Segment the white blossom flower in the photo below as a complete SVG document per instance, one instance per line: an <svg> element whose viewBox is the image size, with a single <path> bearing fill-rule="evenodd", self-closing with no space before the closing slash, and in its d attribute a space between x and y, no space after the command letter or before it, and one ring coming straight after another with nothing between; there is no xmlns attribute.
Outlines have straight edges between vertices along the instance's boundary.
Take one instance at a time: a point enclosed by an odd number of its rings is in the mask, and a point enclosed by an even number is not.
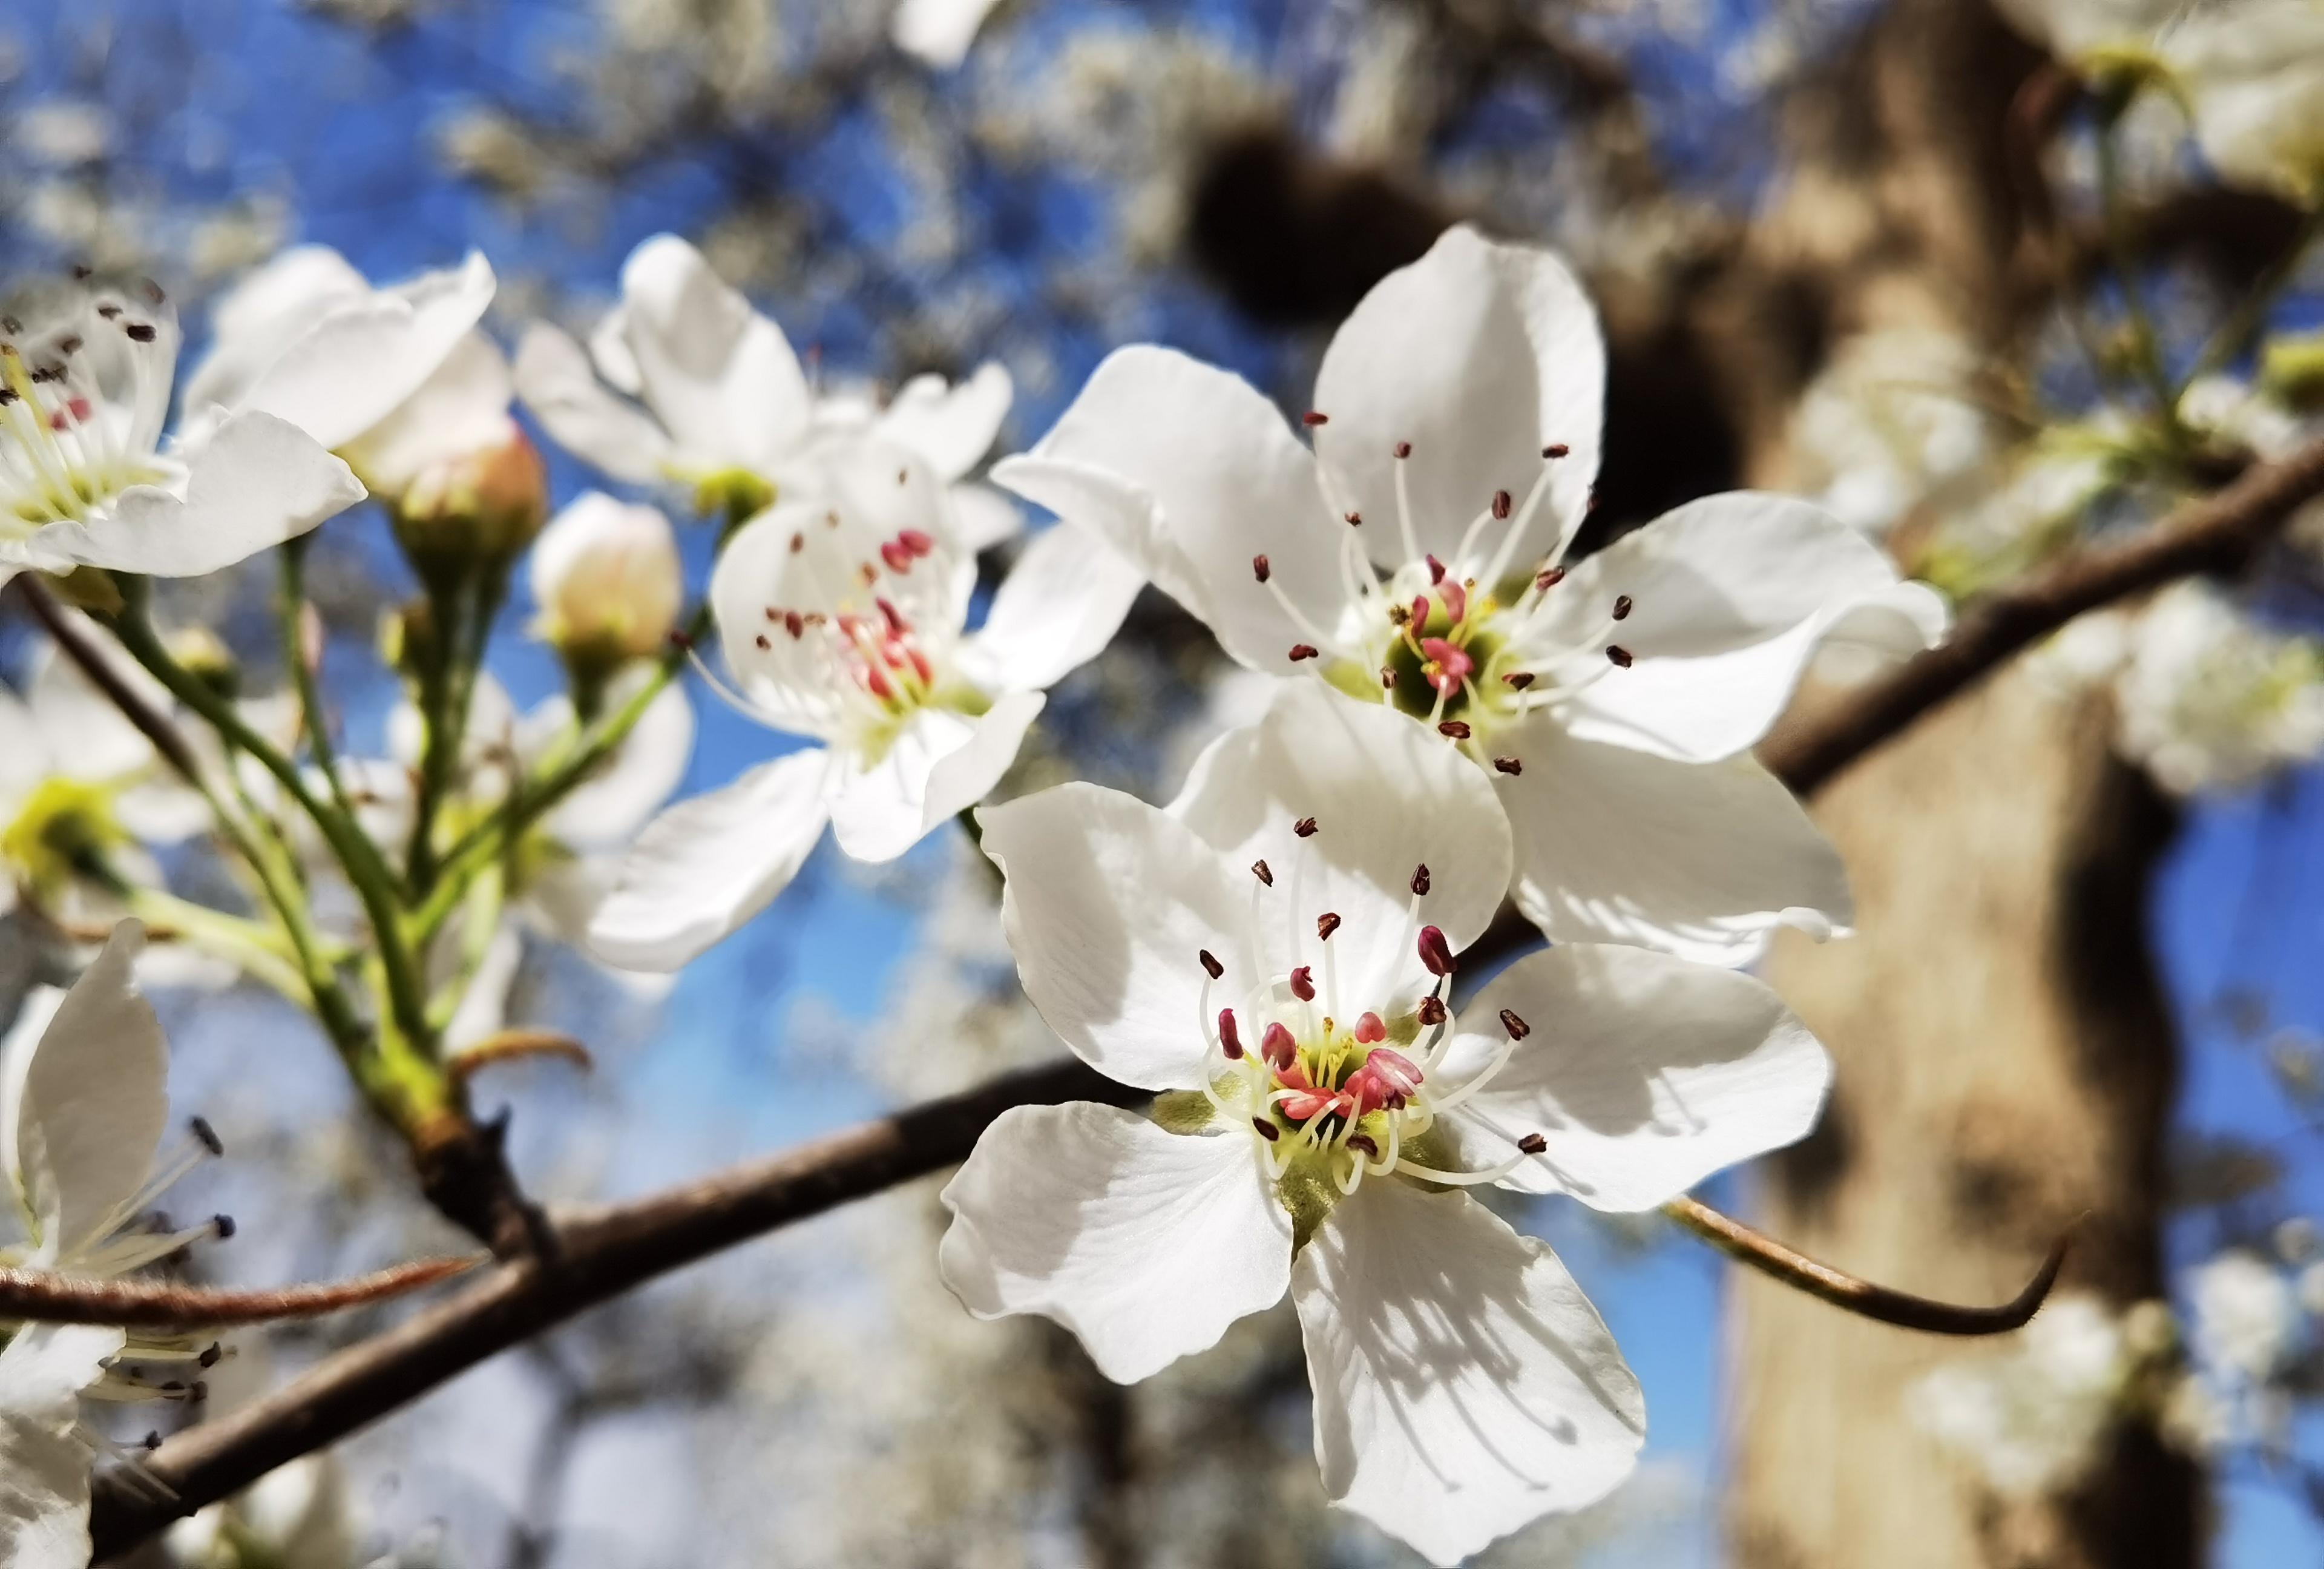
<svg viewBox="0 0 2324 1569"><path fill-rule="evenodd" d="M536 540L530 560L530 582L538 611L532 632L573 660L606 665L659 652L677 623L686 587L675 533L666 516L651 506L625 504L597 492L586 493L558 512Z"/></svg>
<svg viewBox="0 0 2324 1569"><path fill-rule="evenodd" d="M2189 0L1999 0L1998 9L2018 30L2069 63L2081 64L2098 55L2148 44L2162 28L2189 8Z"/></svg>
<svg viewBox="0 0 2324 1569"><path fill-rule="evenodd" d="M640 835L590 930L598 957L625 968L673 971L734 930L786 887L829 822L844 852L861 861L890 861L985 795L1011 762L1050 686L1103 650L1141 585L1136 569L1103 543L1081 531L1054 528L1030 540L995 595L982 627L966 631L975 563L956 540L945 489L926 462L908 451L866 438L847 445L822 494L780 502L736 533L719 559L710 590L733 705L765 725L822 743L753 768L725 787L678 803Z"/></svg>
<svg viewBox="0 0 2324 1569"><path fill-rule="evenodd" d="M2125 1393L2141 1353L2126 1343L2123 1320L2109 1305L2086 1293L2054 1296L2012 1343L1991 1355L1950 1362L1924 1376L1908 1391L1907 1408L1921 1428L1971 1468L1996 1494L2013 1500L2030 1500L2062 1491L2088 1474L2125 1410Z"/></svg>
<svg viewBox="0 0 2324 1569"><path fill-rule="evenodd" d="M1604 355L1594 311L1564 266L1546 252L1490 244L1462 227L1374 289L1335 337L1318 374L1311 454L1258 392L1233 376L1151 346L1117 351L1032 453L998 465L995 480L1111 540L1210 628L1239 662L1276 675L1311 673L1438 730L1494 780L1518 837L1515 898L1554 940L1601 937L1654 945L1718 963L1748 960L1778 924L1827 935L1850 917L1839 859L1784 789L1748 753L1787 703L1803 666L1828 638L1894 651L1925 646L1943 627L1942 603L1924 586L1902 583L1880 549L1809 503L1760 494L1717 496L1685 506L1569 568L1562 559L1588 511L1599 459Z"/></svg>
<svg viewBox="0 0 2324 1569"><path fill-rule="evenodd" d="M223 1222L159 1233L135 1223L184 1171L216 1151L215 1137L200 1123L186 1154L156 1169L157 1147L167 1123L166 1048L158 1021L133 979L143 928L124 920L69 992L36 991L0 1048L0 1158L25 1233L21 1244L0 1249L0 1262L98 1278L134 1271L224 1230ZM22 1569L81 1569L88 1561L88 1516L93 1441L78 1419L78 1396L101 1385L111 1398L183 1395L185 1380L152 1382L126 1365L193 1361L200 1347L186 1338L97 1326L16 1325L0 1364L0 1555Z"/></svg>
<svg viewBox="0 0 2324 1569"><path fill-rule="evenodd" d="M1791 446L1801 468L1797 485L1850 527L1877 537L1936 491L1976 468L1989 454L1985 418L1969 395L1978 358L1960 337L1936 330L1898 328L1864 333L1848 340L1802 396L1793 418Z"/></svg>
<svg viewBox="0 0 2324 1569"><path fill-rule="evenodd" d="M2160 53L2189 105L2196 141L2216 171L2230 184L2279 192L2309 208L2324 198L2324 5L2316 0L2247 0L2194 9L2161 36Z"/></svg>
<svg viewBox="0 0 2324 1569"><path fill-rule="evenodd" d="M999 0L899 0L890 18L890 38L898 49L938 69L952 69L963 63L975 37Z"/></svg>
<svg viewBox="0 0 2324 1569"><path fill-rule="evenodd" d="M250 1569L256 1563L269 1569L353 1569L357 1562L356 1538L344 1470L330 1454L309 1454L270 1472L233 1500L209 1506L173 1525L163 1538L170 1559L181 1569Z"/></svg>
<svg viewBox="0 0 2324 1569"><path fill-rule="evenodd" d="M161 449L180 337L173 307L150 282L122 290L88 278L30 296L13 314L0 314L0 583L26 568L65 574L83 566L161 577L199 577L300 534L364 497L350 468L293 424L261 410L245 410L214 424L197 440Z"/></svg>
<svg viewBox="0 0 2324 1569"><path fill-rule="evenodd" d="M586 349L560 329L536 322L520 342L514 374L520 396L559 444L619 480L684 486L701 501L761 504L787 486L820 488L820 455L832 438L867 436L911 450L954 490L965 547L980 550L1016 530L1016 510L983 486L959 483L990 448L1012 399L1010 377L998 365L987 365L957 388L931 374L909 381L884 410L862 396L818 398L781 328L719 278L696 247L672 235L659 235L639 245L623 264L621 303L596 326Z"/></svg>
<svg viewBox="0 0 2324 1569"><path fill-rule="evenodd" d="M2042 668L2077 684L2111 681L2116 713L2116 746L2126 757L2145 768L2164 789L2183 795L2238 788L2324 752L2324 646L2313 638L2271 630L2256 623L2221 589L2191 579L2170 586L2140 611L2083 617L2068 628L2044 654Z"/></svg>
<svg viewBox="0 0 2324 1569"><path fill-rule="evenodd" d="M375 288L336 251L320 245L287 249L223 297L214 310L215 346L187 382L187 405L193 418L216 417L226 411L263 411L296 424L326 447L345 455L373 490L392 498L430 465L499 445L515 432L508 411L513 393L512 374L499 349L476 328L497 288L494 274L483 255L472 252L459 267L429 272L389 288Z"/></svg>
<svg viewBox="0 0 2324 1569"><path fill-rule="evenodd" d="M2251 1252L2235 1249L2220 1254L2192 1271L2190 1291L2194 1318L2192 1340L2197 1352L2209 1368L2230 1380L2264 1381L2281 1364L2301 1317L2292 1285L2281 1269Z"/></svg>
<svg viewBox="0 0 2324 1569"><path fill-rule="evenodd" d="M983 847L1005 872L1002 923L1028 998L1078 1056L1113 1079L1161 1094L1151 1117L1091 1103L1015 1108L995 1121L942 1197L955 1215L939 1255L946 1283L979 1317L1038 1312L1073 1329L1108 1377L1131 1382L1216 1343L1230 1324L1292 1296L1306 1342L1319 1461L1329 1497L1447 1565L1536 1518L1600 1498L1631 1471L1645 1432L1640 1391L1597 1315L1547 1246L1518 1233L1462 1190L1488 1183L1625 1213L1655 1207L1720 1167L1800 1138L1818 1115L1831 1072L1823 1049L1757 980L1631 946L1565 945L1517 960L1456 1018L1446 1006L1446 975L1492 918L1508 878L1512 837L1484 775L1391 711L1303 684L1286 684L1266 720L1219 738L1167 811L1096 787L1073 783L980 812Z"/></svg>

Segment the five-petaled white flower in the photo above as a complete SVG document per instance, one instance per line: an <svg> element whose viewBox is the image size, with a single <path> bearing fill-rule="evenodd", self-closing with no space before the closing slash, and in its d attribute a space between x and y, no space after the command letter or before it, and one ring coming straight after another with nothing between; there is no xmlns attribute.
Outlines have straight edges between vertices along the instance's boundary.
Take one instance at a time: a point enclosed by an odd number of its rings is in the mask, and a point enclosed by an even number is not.
<svg viewBox="0 0 2324 1569"><path fill-rule="evenodd" d="M265 411L245 410L221 420L197 439L162 449L180 337L173 307L150 281L122 289L83 276L33 293L0 318L0 583L27 568L65 574L83 566L160 577L196 577L223 568L309 529L362 499L365 493L349 468L295 425Z"/></svg>
<svg viewBox="0 0 2324 1569"><path fill-rule="evenodd" d="M1142 581L1127 560L1082 531L1055 528L1032 540L995 595L982 628L966 631L975 563L958 540L948 494L933 469L910 451L865 437L835 448L819 494L779 503L733 536L715 570L710 594L736 706L771 726L823 742L752 769L731 784L669 809L640 836L589 931L593 950L608 963L632 969L675 970L733 931L787 886L829 821L844 852L862 861L890 861L985 794L1010 764L1050 686L1103 650Z"/></svg>
<svg viewBox="0 0 2324 1569"><path fill-rule="evenodd" d="M866 435L915 452L952 489L963 544L974 552L1014 532L1019 521L1014 507L983 485L960 483L990 448L1012 399L1011 382L1003 367L988 364L956 388L930 374L908 382L884 408L860 394L817 395L782 328L718 277L697 249L676 235L659 235L640 244L623 264L621 303L599 322L586 350L565 332L543 323L530 327L519 346L514 373L519 394L560 445L619 480L687 486L704 503L761 503L788 488L817 487L820 452L835 438Z"/></svg>
<svg viewBox="0 0 2324 1569"><path fill-rule="evenodd" d="M133 979L143 928L124 920L69 992L35 992L0 1051L0 1155L25 1233L22 1244L0 1249L0 1261L73 1275L107 1278L144 1267L224 1228L222 1223L160 1233L134 1223L180 1175L217 1149L203 1123L185 1157L156 1171L155 1150L167 1122L165 1044L158 1021ZM0 1360L0 1557L24 1569L81 1569L88 1561L88 1516L93 1444L77 1415L80 1392L104 1383L115 1397L180 1395L189 1385L176 1379L154 1383L130 1364L192 1361L202 1349L189 1339L99 1326L16 1325Z"/></svg>
<svg viewBox="0 0 2324 1569"><path fill-rule="evenodd" d="M1462 1190L1488 1182L1625 1213L1655 1206L1720 1167L1797 1140L1813 1124L1829 1081L1826 1053L1765 986L1747 976L1630 946L1569 944L1518 961L1455 1017L1445 977L1493 916L1509 876L1511 833L1482 774L1394 713L1305 684L1286 686L1263 721L1218 739L1167 811L1088 784L1068 784L981 813L984 847L1005 872L1002 920L1027 994L1074 1051L1112 1079L1161 1094L1151 1117L1093 1103L1016 1108L994 1123L943 1196L955 1216L939 1254L945 1281L979 1316L1040 1312L1074 1329L1104 1373L1124 1382L1148 1376L1291 1293L1307 1344L1318 1456L1329 1496L1444 1564L1545 1513L1587 1505L1628 1475L1645 1433L1641 1392L1596 1313L1547 1246L1517 1232Z"/></svg>
<svg viewBox="0 0 2324 1569"><path fill-rule="evenodd" d="M1373 290L1333 340L1318 375L1310 453L1266 400L1241 380L1160 347L1135 346L1113 354L1036 449L996 466L996 481L1103 535L1208 624L1232 658L1270 674L1308 673L1413 716L1489 771L1517 833L1516 900L1554 939L1613 937L1725 964L1748 959L1779 923L1824 935L1849 919L1849 900L1839 859L1784 788L1750 757L1819 645L1838 639L1888 652L1918 650L1942 630L1943 605L1925 586L1902 583L1884 553L1812 504L1767 494L1727 494L1688 504L1569 567L1564 555L1587 513L1599 460L1604 354L1595 314L1567 269L1545 251L1490 244L1462 227Z"/></svg>

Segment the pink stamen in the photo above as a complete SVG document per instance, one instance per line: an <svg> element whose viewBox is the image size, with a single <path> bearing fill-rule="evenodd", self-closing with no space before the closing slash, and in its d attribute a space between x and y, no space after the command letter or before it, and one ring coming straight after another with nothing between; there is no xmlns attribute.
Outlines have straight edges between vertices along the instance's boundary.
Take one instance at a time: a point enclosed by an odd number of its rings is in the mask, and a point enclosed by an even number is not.
<svg viewBox="0 0 2324 1569"><path fill-rule="evenodd" d="M1261 1058L1280 1074L1295 1066L1297 1061L1296 1043L1290 1033L1280 1022L1271 1022L1263 1034L1260 1045Z"/></svg>
<svg viewBox="0 0 2324 1569"><path fill-rule="evenodd" d="M1353 1031L1354 1038L1359 1043L1375 1044L1386 1038L1386 1030L1384 1022L1377 1012L1368 1011L1358 1018Z"/></svg>
<svg viewBox="0 0 2324 1569"><path fill-rule="evenodd" d="M1460 583L1447 580L1439 585L1440 592L1450 622L1456 626L1465 620L1467 608L1467 592Z"/></svg>
<svg viewBox="0 0 2324 1569"><path fill-rule="evenodd" d="M1290 989L1295 996L1304 1001L1312 1001L1315 995L1312 976L1312 967L1302 965L1290 972L1289 982Z"/></svg>
<svg viewBox="0 0 2324 1569"><path fill-rule="evenodd" d="M1240 1060L1244 1055L1240 1037L1238 1025L1231 1009L1222 1009L1218 1016L1218 1032L1223 1055L1230 1060Z"/></svg>
<svg viewBox="0 0 2324 1569"><path fill-rule="evenodd" d="M1429 664L1428 679L1438 693L1449 697L1460 689L1465 678L1475 669L1473 660L1461 648L1441 638L1431 637L1422 640L1422 651Z"/></svg>
<svg viewBox="0 0 2324 1569"><path fill-rule="evenodd" d="M915 529L904 529L898 536L898 541L916 558L923 558L932 553L935 548L935 541L927 532Z"/></svg>
<svg viewBox="0 0 2324 1569"><path fill-rule="evenodd" d="M1430 925L1423 928L1417 937L1417 951L1424 964L1434 975L1443 976L1455 972L1455 962L1444 935L1437 926Z"/></svg>

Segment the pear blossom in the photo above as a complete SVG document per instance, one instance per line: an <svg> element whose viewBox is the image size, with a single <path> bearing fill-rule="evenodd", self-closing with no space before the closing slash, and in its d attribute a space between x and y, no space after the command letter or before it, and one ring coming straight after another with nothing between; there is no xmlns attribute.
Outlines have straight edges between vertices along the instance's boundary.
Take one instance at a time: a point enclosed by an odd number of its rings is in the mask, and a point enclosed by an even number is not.
<svg viewBox="0 0 2324 1569"><path fill-rule="evenodd" d="M559 444L621 481L684 486L706 506L720 502L748 511L789 486L816 486L824 449L860 436L908 448L953 489L965 548L979 551L1016 531L1016 510L984 486L960 483L989 449L1011 401L1011 382L1003 367L987 364L957 388L931 374L908 381L884 410L863 395L817 396L783 330L716 275L698 250L667 233L643 241L623 263L621 303L600 321L586 349L557 327L536 323L521 339L513 374L522 401Z"/></svg>
<svg viewBox="0 0 2324 1569"><path fill-rule="evenodd" d="M2281 1366L2301 1318L2292 1284L2280 1269L2251 1251L2230 1249L2193 1270L2190 1283L2194 1346L2206 1364L2229 1380L2264 1380Z"/></svg>
<svg viewBox="0 0 2324 1569"><path fill-rule="evenodd" d="M2159 51L2189 106L2196 143L2222 179L2236 186L2276 191L2306 207L2324 199L2324 5L2316 0L2246 0L2245 4L2196 8L2162 35Z"/></svg>
<svg viewBox="0 0 2324 1569"><path fill-rule="evenodd" d="M1976 469L1990 454L1985 418L1970 396L1978 357L1969 344L1952 334L1932 329L1893 328L1863 333L1847 341L1802 395L1793 419L1791 448L1801 469L1797 485L1843 522L1876 537L1886 532L1931 495Z"/></svg>
<svg viewBox="0 0 2324 1569"><path fill-rule="evenodd" d="M294 423L325 446L347 457L371 490L392 499L432 464L497 445L515 433L508 411L514 388L506 358L476 327L496 291L495 274L481 254L471 253L458 267L430 272L397 285L377 289L331 247L316 245L287 249L226 293L213 309L214 346L189 379L185 399L195 418L214 417L226 410L266 411Z"/></svg>
<svg viewBox="0 0 2324 1569"><path fill-rule="evenodd" d="M160 577L200 577L306 531L364 497L351 469L292 423L263 410L245 410L209 425L198 441L163 444L180 337L174 308L150 281L124 288L82 275L0 313L0 583L27 568L65 575L82 566Z"/></svg>
<svg viewBox="0 0 2324 1569"><path fill-rule="evenodd" d="M1640 1390L1599 1316L1547 1245L1518 1233L1465 1191L1484 1184L1631 1213L1661 1204L1720 1167L1797 1140L1818 1116L1831 1075L1825 1051L1756 979L1634 946L1572 943L1519 959L1455 1014L1447 979L1493 916L1508 880L1513 836L1483 774L1396 713L1304 683L1284 685L1264 720L1220 737L1167 809L1088 784L1069 784L979 812L983 847L1004 872L1002 925L1028 998L1077 1056L1110 1077L1160 1094L1150 1116L1093 1103L1016 1107L994 1122L942 1197L954 1217L939 1252L945 1280L976 1316L1041 1313L1073 1329L1107 1377L1133 1382L1216 1342L1233 1321L1292 1297L1306 1343L1318 1459L1330 1499L1446 1565L1542 1515L1590 1504L1630 1473L1646 1429Z"/></svg>
<svg viewBox="0 0 2324 1569"><path fill-rule="evenodd" d="M1565 266L1545 251L1493 244L1459 227L1366 296L1324 355L1304 446L1260 394L1239 379L1168 350L1140 345L1115 352L1033 452L996 466L995 481L1102 535L1211 628L1229 654L1254 670L1313 677L1406 714L1489 773L1517 834L1515 899L1554 940L1612 937L1728 964L1749 959L1779 924L1826 936L1850 918L1839 858L1783 787L1748 755L1787 702L1803 666L1828 639L1891 654L1924 647L1944 626L1943 605L1926 586L1902 582L1880 549L1810 503L1773 495L1735 494L1690 503L1579 562L1565 556L1589 510L1600 455L1604 353L1595 313Z"/></svg>
<svg viewBox="0 0 2324 1569"><path fill-rule="evenodd" d="M180 1569L244 1569L254 1562L251 1547L258 1549L254 1561L275 1569L352 1569L357 1562L357 1539L345 1471L328 1453L305 1454L269 1472L232 1501L211 1505L171 1526L164 1539L170 1560Z"/></svg>
<svg viewBox="0 0 2324 1569"><path fill-rule="evenodd" d="M177 1232L154 1232L136 1222L177 1178L216 1150L215 1135L198 1121L187 1151L157 1170L154 1157L167 1121L165 1045L157 1019L135 985L134 971L143 932L135 921L123 921L70 991L38 990L0 1048L0 1158L25 1232L21 1243L0 1249L0 1262L99 1278L124 1274L178 1252L197 1239L225 1233L224 1220ZM17 1325L0 1358L0 1542L9 1564L29 1569L79 1569L88 1562L88 1511L94 1440L78 1420L78 1398L87 1390L115 1398L182 1396L189 1380L154 1380L132 1365L195 1362L202 1348L186 1337L98 1326Z"/></svg>
<svg viewBox="0 0 2324 1569"><path fill-rule="evenodd" d="M538 611L532 632L564 654L569 664L610 668L622 661L659 652L678 621L686 591L676 536L666 516L651 506L625 504L594 490L582 495L559 512L540 536L530 558L530 583Z"/></svg>
<svg viewBox="0 0 2324 1569"><path fill-rule="evenodd" d="M982 798L1010 764L1050 686L1103 650L1142 582L1133 567L1100 540L1080 531L1055 528L1032 540L996 593L982 627L966 630L976 567L956 531L940 475L914 452L866 438L849 446L820 494L779 502L733 536L715 567L710 591L733 705L771 727L821 743L752 768L732 783L670 808L640 835L589 930L598 957L625 969L675 971L763 909L791 880L829 822L843 850L860 861L892 861L942 823Z"/></svg>

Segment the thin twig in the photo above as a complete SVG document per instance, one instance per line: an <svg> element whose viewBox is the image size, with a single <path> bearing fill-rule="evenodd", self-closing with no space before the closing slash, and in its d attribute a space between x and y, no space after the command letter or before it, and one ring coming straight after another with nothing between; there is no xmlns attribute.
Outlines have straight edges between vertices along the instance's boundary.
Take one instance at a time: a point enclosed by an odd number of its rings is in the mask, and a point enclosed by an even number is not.
<svg viewBox="0 0 2324 1569"><path fill-rule="evenodd" d="M501 1030L453 1055L447 1062L447 1070L455 1080L465 1084L475 1073L489 1066L519 1059L554 1057L586 1071L594 1069L594 1060L583 1042L561 1032L539 1028L512 1028Z"/></svg>
<svg viewBox="0 0 2324 1569"><path fill-rule="evenodd" d="M92 1520L98 1557L122 1552L178 1518L244 1488L274 1467L330 1444L493 1355L632 1287L766 1232L958 1162L990 1123L1013 1106L1083 1100L1128 1101L1135 1094L1076 1061L1017 1074L632 1203L563 1217L547 1255L503 1265L469 1289L390 1332L327 1360L263 1402L170 1439L143 1463L173 1497L102 1478ZM1763 760L1794 789L1807 793L2073 615L2192 572L2237 568L2297 507L2324 491L2324 439L2316 440L2124 544L2091 549L2019 588L1995 594L1963 618L1951 641L1858 691L1820 721L1794 729L1763 749ZM2015 1311L2019 1302L1994 1311L1930 1306L1950 1314ZM2035 1284L2045 1292L2053 1271L2046 1267Z"/></svg>
<svg viewBox="0 0 2324 1569"><path fill-rule="evenodd" d="M265 1289L214 1289L155 1279L88 1279L28 1269L0 1267L0 1321L116 1325L128 1328L216 1328L319 1316L392 1299L465 1273L483 1260L480 1257L446 1257L412 1261L344 1280Z"/></svg>
<svg viewBox="0 0 2324 1569"><path fill-rule="evenodd" d="M1856 1315L1892 1325L1941 1334L1978 1336L2008 1333L2027 1324L2049 1295L2065 1258L2069 1239L2061 1237L2027 1286L2011 1301L1991 1307L1963 1306L1909 1294L1868 1282L1814 1260L1687 1195L1663 1204L1663 1214L1730 1258L1793 1288Z"/></svg>
<svg viewBox="0 0 2324 1569"><path fill-rule="evenodd" d="M15 578L24 602L61 652L81 669L127 720L153 744L158 753L185 780L201 785L201 768L190 743L167 715L149 701L125 677L78 618L67 613L37 573L23 573Z"/></svg>

